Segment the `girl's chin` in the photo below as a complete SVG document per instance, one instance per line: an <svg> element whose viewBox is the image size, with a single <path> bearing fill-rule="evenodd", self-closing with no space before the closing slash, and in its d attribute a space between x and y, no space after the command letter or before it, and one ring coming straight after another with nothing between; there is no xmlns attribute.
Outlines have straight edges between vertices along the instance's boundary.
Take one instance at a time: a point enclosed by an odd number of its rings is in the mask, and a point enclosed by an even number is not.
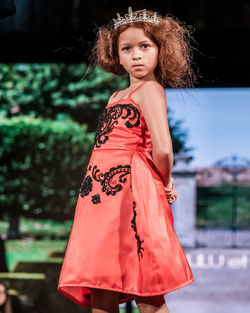
<svg viewBox="0 0 250 313"><path fill-rule="evenodd" d="M138 79L141 79L147 75L143 74L139 75L140 74L133 73L132 76Z"/></svg>
<svg viewBox="0 0 250 313"><path fill-rule="evenodd" d="M150 74L146 71L142 70L136 70L132 72L129 73L132 75L136 76L145 77L143 76Z"/></svg>

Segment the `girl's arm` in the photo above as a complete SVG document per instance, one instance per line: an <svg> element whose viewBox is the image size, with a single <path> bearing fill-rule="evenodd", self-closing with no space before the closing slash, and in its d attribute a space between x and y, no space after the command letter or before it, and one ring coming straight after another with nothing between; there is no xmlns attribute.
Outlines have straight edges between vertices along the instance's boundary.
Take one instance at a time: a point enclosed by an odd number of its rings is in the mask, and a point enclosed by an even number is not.
<svg viewBox="0 0 250 313"><path fill-rule="evenodd" d="M148 128L152 142L152 153L153 161L163 181L164 185L166 185L170 182L171 174L173 166L173 150L171 137L168 123L167 114L167 103L165 94L164 89L161 85L154 81L148 81L143 84L143 86L137 91L141 90L137 95L141 110Z"/></svg>

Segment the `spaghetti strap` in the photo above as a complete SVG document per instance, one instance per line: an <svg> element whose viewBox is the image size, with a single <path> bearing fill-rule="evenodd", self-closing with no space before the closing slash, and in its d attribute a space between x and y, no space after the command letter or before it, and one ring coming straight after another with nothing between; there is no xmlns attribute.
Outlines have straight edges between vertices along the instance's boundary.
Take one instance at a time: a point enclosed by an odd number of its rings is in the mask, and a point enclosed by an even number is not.
<svg viewBox="0 0 250 313"><path fill-rule="evenodd" d="M119 92L120 91L117 91L114 93L113 94L111 97L112 98L116 96Z"/></svg>
<svg viewBox="0 0 250 313"><path fill-rule="evenodd" d="M130 98L132 94L133 93L145 83L144 81L143 83L138 86L131 92L130 93L128 96L128 98Z"/></svg>
<svg viewBox="0 0 250 313"><path fill-rule="evenodd" d="M147 81L145 81L142 83L133 90L131 91L126 99L129 98L131 98L131 95L145 83ZM121 90L117 91L110 97L112 98L116 97L116 96L120 91ZM156 81L154 81L158 84L164 89L164 88L161 84ZM122 100L121 98L120 100Z"/></svg>
<svg viewBox="0 0 250 313"><path fill-rule="evenodd" d="M133 93L145 83L147 81L144 81L144 82L135 88L128 96L128 98L130 98L132 94ZM165 92L165 91L164 87L159 83L160 82L154 81L163 88L164 92Z"/></svg>

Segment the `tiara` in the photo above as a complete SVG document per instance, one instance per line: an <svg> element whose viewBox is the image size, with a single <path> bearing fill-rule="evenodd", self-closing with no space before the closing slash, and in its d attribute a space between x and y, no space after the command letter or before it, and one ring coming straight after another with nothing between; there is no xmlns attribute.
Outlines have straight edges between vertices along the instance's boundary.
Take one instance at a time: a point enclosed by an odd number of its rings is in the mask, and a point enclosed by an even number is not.
<svg viewBox="0 0 250 313"><path fill-rule="evenodd" d="M128 14L125 14L125 17L121 17L119 13L117 13L117 19L113 18L114 24L114 28L115 30L118 26L132 22L140 21L149 22L157 24L160 22L157 17L157 12L154 12L154 14L152 17L151 15L146 13L146 9L144 9L142 14L138 15L136 14L138 13L133 13L132 9L130 6L128 9Z"/></svg>

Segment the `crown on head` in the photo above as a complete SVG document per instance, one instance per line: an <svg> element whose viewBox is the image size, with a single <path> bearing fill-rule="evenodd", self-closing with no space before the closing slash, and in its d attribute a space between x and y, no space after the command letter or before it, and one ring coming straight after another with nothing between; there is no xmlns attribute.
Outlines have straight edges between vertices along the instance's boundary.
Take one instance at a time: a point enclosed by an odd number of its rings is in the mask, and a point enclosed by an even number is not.
<svg viewBox="0 0 250 313"><path fill-rule="evenodd" d="M117 15L117 19L113 18L114 24L114 28L115 30L118 26L132 22L140 21L149 22L157 24L160 22L157 17L157 12L154 12L154 16L153 14L152 16L146 12L146 9L144 9L142 14L137 15L137 13L133 13L132 9L130 6L128 9L128 14L125 14L124 18L123 16L122 18L118 12Z"/></svg>

